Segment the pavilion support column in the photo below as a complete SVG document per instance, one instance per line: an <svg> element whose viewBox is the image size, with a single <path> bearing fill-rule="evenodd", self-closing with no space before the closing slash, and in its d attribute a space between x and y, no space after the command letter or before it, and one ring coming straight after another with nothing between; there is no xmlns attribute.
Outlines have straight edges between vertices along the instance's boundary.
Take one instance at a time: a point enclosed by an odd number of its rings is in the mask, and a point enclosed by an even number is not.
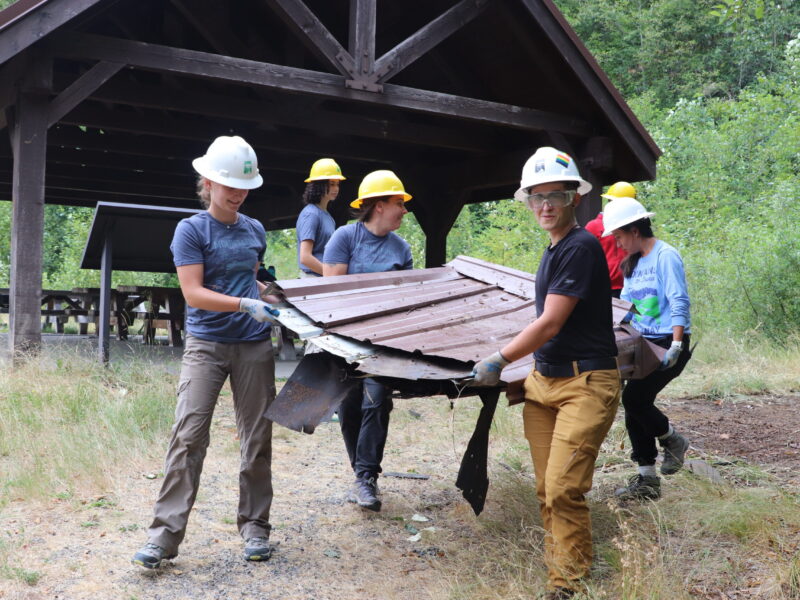
<svg viewBox="0 0 800 600"><path fill-rule="evenodd" d="M51 61L41 58L33 63L17 95L11 128L11 142L13 154L11 257L10 266L9 345L15 363L38 351L41 345L41 308L46 150L48 123L48 95L51 83Z"/></svg>
<svg viewBox="0 0 800 600"><path fill-rule="evenodd" d="M101 270L100 293L98 324L99 328L98 335L98 351L100 362L107 366L109 360L110 330L111 296L112 262L112 237L110 228L106 231L101 258Z"/></svg>
<svg viewBox="0 0 800 600"><path fill-rule="evenodd" d="M433 194L429 196L437 205L422 205L414 208L414 213L426 237L426 268L438 267L444 265L447 259L446 252L447 237L465 202L466 196L461 194L455 198Z"/></svg>

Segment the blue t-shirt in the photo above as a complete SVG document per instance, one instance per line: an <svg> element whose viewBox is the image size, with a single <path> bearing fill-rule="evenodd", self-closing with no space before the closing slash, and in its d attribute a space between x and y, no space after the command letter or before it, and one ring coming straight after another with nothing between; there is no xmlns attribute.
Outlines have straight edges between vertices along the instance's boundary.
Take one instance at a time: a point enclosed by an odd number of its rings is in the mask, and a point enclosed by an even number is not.
<svg viewBox="0 0 800 600"><path fill-rule="evenodd" d="M305 206L298 217L296 226L297 246L297 260L299 269L307 273L317 274L300 262L300 245L302 241L309 240L313 241L312 255L322 262L326 245L336 228L334 219L329 213L315 204Z"/></svg>
<svg viewBox="0 0 800 600"><path fill-rule="evenodd" d="M657 240L651 252L641 257L630 277L625 278L621 298L633 303L639 312L632 320L632 325L646 337L660 337L672 335L672 326L683 326L686 334L690 333L690 304L682 259L678 251L667 243Z"/></svg>
<svg viewBox="0 0 800 600"><path fill-rule="evenodd" d="M256 265L262 262L266 247L265 231L260 222L240 213L237 222L231 226L220 222L205 211L180 221L177 225L171 247L176 267L195 264L203 264L203 287L226 295L256 299L259 297L255 274ZM228 343L265 340L269 335L269 325L257 322L246 313L210 311L187 306L186 330L193 336L205 340Z"/></svg>
<svg viewBox="0 0 800 600"><path fill-rule="evenodd" d="M336 230L328 242L325 250L323 264L348 264L347 274L382 272L396 270L407 270L413 268L413 260L409 244L394 232L390 232L384 236L377 236L372 234L361 221L346 225Z"/></svg>

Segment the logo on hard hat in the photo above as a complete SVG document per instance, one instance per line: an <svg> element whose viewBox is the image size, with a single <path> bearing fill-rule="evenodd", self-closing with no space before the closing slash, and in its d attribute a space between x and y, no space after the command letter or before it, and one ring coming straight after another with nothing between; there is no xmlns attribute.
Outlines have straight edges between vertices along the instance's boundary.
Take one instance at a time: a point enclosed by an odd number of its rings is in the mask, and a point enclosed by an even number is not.
<svg viewBox="0 0 800 600"><path fill-rule="evenodd" d="M569 166L570 158L568 155L562 154L558 154L555 159L556 163L566 168Z"/></svg>
<svg viewBox="0 0 800 600"><path fill-rule="evenodd" d="M253 172L253 168L252 161L245 161L243 167L243 174L250 174Z"/></svg>
<svg viewBox="0 0 800 600"><path fill-rule="evenodd" d="M545 169L544 161L543 160L539 160L535 162L534 168L534 172L536 173L543 172Z"/></svg>

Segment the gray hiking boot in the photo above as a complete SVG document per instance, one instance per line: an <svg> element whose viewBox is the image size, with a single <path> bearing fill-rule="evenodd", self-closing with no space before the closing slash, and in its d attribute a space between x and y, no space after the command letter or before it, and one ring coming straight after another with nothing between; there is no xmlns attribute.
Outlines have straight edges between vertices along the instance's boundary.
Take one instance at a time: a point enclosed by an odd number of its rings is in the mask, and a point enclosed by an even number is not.
<svg viewBox="0 0 800 600"><path fill-rule="evenodd" d="M664 440L659 441L664 450L664 456L662 464L660 468L661 473L665 475L670 475L679 471L683 467L685 454L688 449L690 444L688 440L676 432Z"/></svg>
<svg viewBox="0 0 800 600"><path fill-rule="evenodd" d="M257 536L246 539L244 553L244 560L256 562L268 560L271 556L272 548L267 537L261 536Z"/></svg>
<svg viewBox="0 0 800 600"><path fill-rule="evenodd" d="M615 492L616 498L623 501L632 500L656 500L661 496L660 487L660 478L656 476L641 475L637 473L629 479L628 487L618 488Z"/></svg>
<svg viewBox="0 0 800 600"><path fill-rule="evenodd" d="M136 565L149 569L157 569L161 567L163 560L175 558L176 554L168 555L164 548L152 543L148 542L135 554L131 562Z"/></svg>
<svg viewBox="0 0 800 600"><path fill-rule="evenodd" d="M379 512L381 508L381 502L378 498L378 486L375 477L362 478L356 479L352 488L348 496L348 501L356 503L361 507L372 511Z"/></svg>

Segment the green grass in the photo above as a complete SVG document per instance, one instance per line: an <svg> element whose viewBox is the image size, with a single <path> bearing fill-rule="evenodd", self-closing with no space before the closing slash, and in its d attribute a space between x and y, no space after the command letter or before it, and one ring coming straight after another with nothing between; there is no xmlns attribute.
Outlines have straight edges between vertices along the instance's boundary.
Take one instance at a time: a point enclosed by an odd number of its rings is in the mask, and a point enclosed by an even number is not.
<svg viewBox="0 0 800 600"><path fill-rule="evenodd" d="M73 497L76 487L89 483L100 489L113 478L116 467L128 464L137 457L145 459L162 452L173 416L175 377L158 364L139 359L119 361L104 369L91 358L65 351L48 350L45 354L14 369L3 368L0 374L0 468L5 473L0 488L0 506L15 498ZM99 507L108 505L112 501L98 497L94 502Z"/></svg>

